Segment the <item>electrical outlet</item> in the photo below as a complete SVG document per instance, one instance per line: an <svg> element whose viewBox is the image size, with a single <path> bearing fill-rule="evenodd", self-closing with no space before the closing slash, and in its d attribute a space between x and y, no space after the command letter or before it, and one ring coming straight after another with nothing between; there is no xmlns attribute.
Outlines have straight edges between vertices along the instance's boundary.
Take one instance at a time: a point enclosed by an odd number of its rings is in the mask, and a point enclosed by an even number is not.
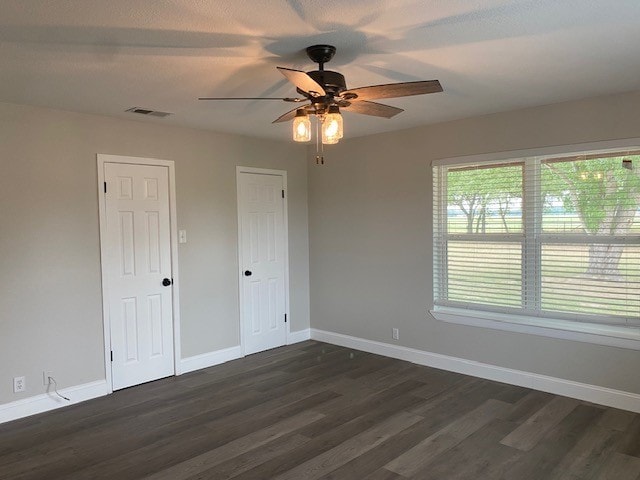
<svg viewBox="0 0 640 480"><path fill-rule="evenodd" d="M52 383L49 378L50 377L54 377L54 375L52 371L43 371L43 385L46 386L50 385L50 383Z"/></svg>
<svg viewBox="0 0 640 480"><path fill-rule="evenodd" d="M393 328L392 331L392 338L395 340L399 340L399 329L397 328Z"/></svg>
<svg viewBox="0 0 640 480"><path fill-rule="evenodd" d="M14 383L14 393L23 392L26 390L26 380L24 376L20 376L22 377L14 377L13 381Z"/></svg>

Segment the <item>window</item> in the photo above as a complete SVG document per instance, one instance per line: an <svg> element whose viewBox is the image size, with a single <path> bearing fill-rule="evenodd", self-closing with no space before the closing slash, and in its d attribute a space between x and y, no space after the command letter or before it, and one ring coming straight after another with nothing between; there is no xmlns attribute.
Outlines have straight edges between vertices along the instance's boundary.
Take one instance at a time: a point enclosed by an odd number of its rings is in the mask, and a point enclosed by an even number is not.
<svg viewBox="0 0 640 480"><path fill-rule="evenodd" d="M434 190L434 301L436 310L449 308L491 312L508 315L517 322L534 317L556 320L564 325L604 324L627 327L640 325L640 171L640 152L598 152L576 156L532 157L491 162L433 164Z"/></svg>

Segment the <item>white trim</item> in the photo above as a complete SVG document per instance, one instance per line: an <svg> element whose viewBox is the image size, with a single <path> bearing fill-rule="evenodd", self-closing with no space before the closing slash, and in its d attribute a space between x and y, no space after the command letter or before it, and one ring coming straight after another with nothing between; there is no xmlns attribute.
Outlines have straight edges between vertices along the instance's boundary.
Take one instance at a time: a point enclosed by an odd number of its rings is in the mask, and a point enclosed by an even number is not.
<svg viewBox="0 0 640 480"><path fill-rule="evenodd" d="M264 168L250 167L240 166L236 166L236 173L250 173L266 175L282 176L286 176L287 171L283 170L271 169Z"/></svg>
<svg viewBox="0 0 640 480"><path fill-rule="evenodd" d="M177 231L177 218L175 172L175 162L170 160L101 154L97 154L98 191L101 269L103 316L104 355L106 378L109 393L113 393L112 373L110 355L111 349L109 312L107 298L107 284L106 271L101 267L107 263L103 246L106 240L106 205L103 187L104 183L104 163L118 163L157 166L163 166L168 168L169 193L171 262L173 283L172 288L173 328L174 346L174 375L180 374L181 343L179 292L178 244Z"/></svg>
<svg viewBox="0 0 640 480"><path fill-rule="evenodd" d="M97 154L97 170L99 217L99 243L100 255L101 283L103 322L104 357L106 382L109 394L113 392L112 383L112 370L110 364L110 354L111 350L110 333L110 319L108 302L107 301L107 276L104 268L101 268L108 263L104 246L106 245L106 201L104 193L104 185L105 181L104 166L106 160L101 154Z"/></svg>
<svg viewBox="0 0 640 480"><path fill-rule="evenodd" d="M100 380L59 390L60 393L70 399L70 401L63 400L53 393L46 393L26 398L12 402L0 405L0 423L6 422L41 413L79 403L88 400L106 395L110 393L106 380Z"/></svg>
<svg viewBox="0 0 640 480"><path fill-rule="evenodd" d="M574 398L598 404L640 413L640 394L634 393L537 374L483 363L465 359L404 347L316 329L311 329L311 339L399 359L422 365L487 379Z"/></svg>
<svg viewBox="0 0 640 480"><path fill-rule="evenodd" d="M527 157L553 157L559 155L566 155L585 154L591 151L598 151L598 153L616 152L622 149L640 149L640 138L629 138L627 139L622 139L585 143L532 148L528 149L505 151L437 159L432 161L432 166L442 166L470 164L491 161L516 160Z"/></svg>
<svg viewBox="0 0 640 480"><path fill-rule="evenodd" d="M310 339L311 329L307 329L303 330L290 332L287 338L287 345L289 345L302 342Z"/></svg>
<svg viewBox="0 0 640 480"><path fill-rule="evenodd" d="M182 359L180 363L180 372L182 374L210 367L243 357L240 345L224 349L193 356Z"/></svg>
<svg viewBox="0 0 640 480"><path fill-rule="evenodd" d="M236 166L236 202L238 230L237 244L238 258L238 281L239 295L238 310L239 312L240 346L243 357L245 354L245 346L243 322L243 291L242 276L240 272L244 264L242 254L242 247L241 242L242 234L241 227L242 229L241 212L239 206L240 182L240 174L245 173L280 176L282 177L282 187L285 192L283 210L283 216L284 230L283 234L284 240L284 278L285 312L287 316L287 322L285 326L285 345L290 344L289 340L291 320L290 309L289 259L288 224L288 198L287 171L283 170L269 169L252 167Z"/></svg>
<svg viewBox="0 0 640 480"><path fill-rule="evenodd" d="M640 350L640 328L624 326L584 323L574 321L498 313L449 307L437 306L429 312L436 320L452 323L542 336L635 350Z"/></svg>

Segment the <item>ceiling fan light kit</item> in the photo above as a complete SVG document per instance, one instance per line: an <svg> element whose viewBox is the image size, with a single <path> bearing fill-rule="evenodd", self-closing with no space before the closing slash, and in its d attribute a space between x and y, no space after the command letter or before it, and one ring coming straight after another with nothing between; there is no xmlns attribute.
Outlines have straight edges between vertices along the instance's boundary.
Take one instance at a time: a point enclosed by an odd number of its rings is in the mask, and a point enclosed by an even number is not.
<svg viewBox="0 0 640 480"><path fill-rule="evenodd" d="M309 102L278 117L273 123L279 123L293 120L293 140L297 142L308 142L312 138L310 115L315 116L320 129L322 144L336 144L343 136L343 119L339 109L356 113L390 119L404 110L399 108L370 101L383 98L393 98L442 92L443 90L438 80L406 82L367 86L354 89L347 89L345 78L340 72L324 70L324 64L330 61L336 53L336 48L331 45L314 45L306 48L307 55L313 62L318 63L318 70L308 72L282 67L276 67L296 88L297 93L303 98L263 98L233 98L205 97L200 100L279 100L298 103Z"/></svg>

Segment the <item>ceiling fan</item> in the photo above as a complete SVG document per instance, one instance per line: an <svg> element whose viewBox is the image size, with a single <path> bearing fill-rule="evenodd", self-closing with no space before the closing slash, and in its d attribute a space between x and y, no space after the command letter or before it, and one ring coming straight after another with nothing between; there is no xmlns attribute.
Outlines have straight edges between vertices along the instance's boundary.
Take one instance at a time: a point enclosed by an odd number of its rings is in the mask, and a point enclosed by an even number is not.
<svg viewBox="0 0 640 480"><path fill-rule="evenodd" d="M311 140L311 128L309 115L315 115L322 126L322 144L338 143L343 131L340 109L355 113L386 118L391 118L403 111L403 109L374 102L373 100L443 92L439 80L405 82L377 85L348 89L343 75L334 71L324 70L324 64L330 61L336 53L336 47L329 45L314 45L306 48L307 54L312 61L319 64L318 70L308 72L282 67L276 67L296 88L297 93L303 97L260 97L256 98L246 97L202 97L198 100L277 100L295 103L308 102L285 113L271 123L278 123L293 120L293 140L305 142Z"/></svg>

